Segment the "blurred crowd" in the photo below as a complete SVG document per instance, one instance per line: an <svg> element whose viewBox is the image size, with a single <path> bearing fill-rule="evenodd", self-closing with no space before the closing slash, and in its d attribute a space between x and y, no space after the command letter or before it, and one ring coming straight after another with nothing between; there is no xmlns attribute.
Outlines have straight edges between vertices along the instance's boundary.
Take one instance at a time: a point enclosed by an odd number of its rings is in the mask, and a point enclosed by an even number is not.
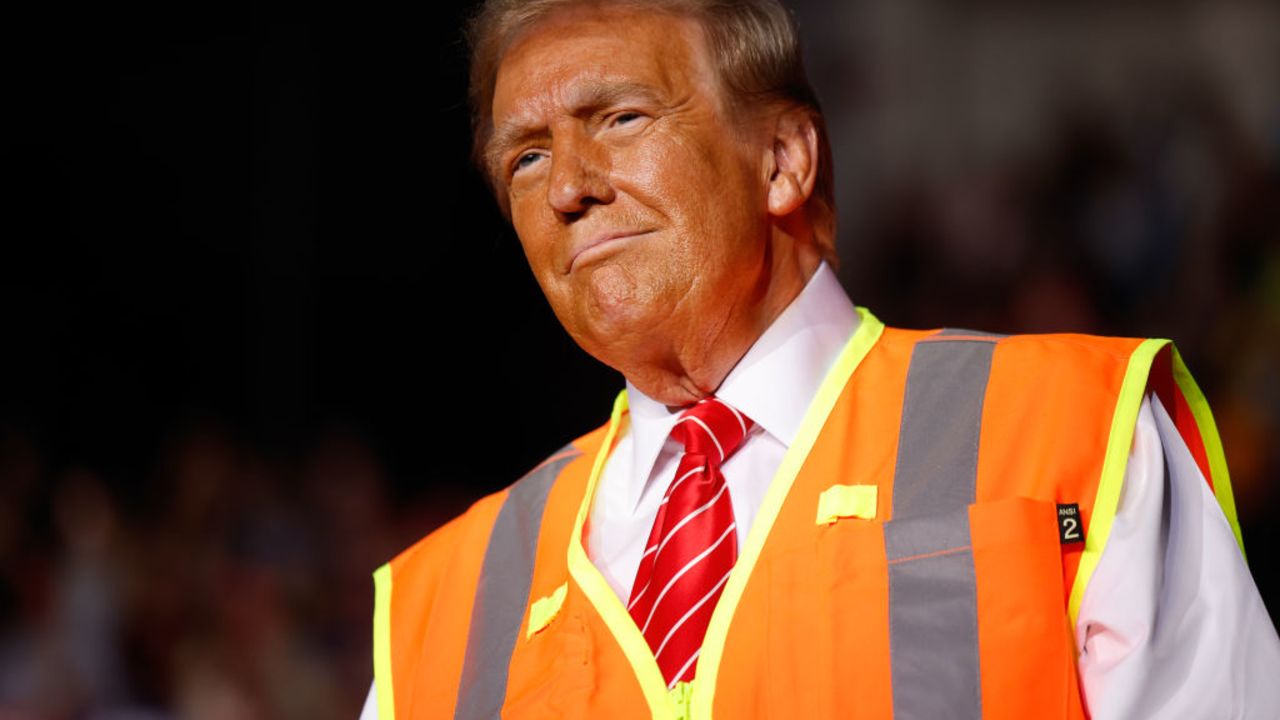
<svg viewBox="0 0 1280 720"><path fill-rule="evenodd" d="M176 432L157 460L151 478L106 478L91 468L51 466L31 438L9 427L0 440L0 718L209 718L351 718L357 715L371 678L371 571L423 532L448 518L466 498L430 498L430 503L392 509L379 461L356 433L333 431L294 460L266 460L211 421Z"/></svg>

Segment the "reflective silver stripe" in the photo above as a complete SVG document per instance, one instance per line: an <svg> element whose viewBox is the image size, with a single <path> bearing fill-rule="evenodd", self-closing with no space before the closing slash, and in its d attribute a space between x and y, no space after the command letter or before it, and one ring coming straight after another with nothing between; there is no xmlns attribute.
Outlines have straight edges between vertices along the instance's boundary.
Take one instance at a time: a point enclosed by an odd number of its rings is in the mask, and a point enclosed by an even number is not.
<svg viewBox="0 0 1280 720"><path fill-rule="evenodd" d="M497 718L504 702L510 661L528 599L542 517L551 487L565 465L581 453L570 446L557 453L512 486L496 518L485 554L476 592L454 718L470 720Z"/></svg>
<svg viewBox="0 0 1280 720"><path fill-rule="evenodd" d="M967 508L975 499L978 443L983 404L994 346L999 337L966 331L946 331L918 342L913 351L906 384L893 491L893 518L884 528L889 577L890 649L895 719L980 718L982 714L975 579Z"/></svg>
<svg viewBox="0 0 1280 720"><path fill-rule="evenodd" d="M885 525L885 540L889 558L890 651L894 714L896 720L927 720L933 718L978 719L982 714L975 580L972 553L968 543L968 508L941 516L893 521ZM945 547L932 546L932 540L960 537L963 544L943 543Z"/></svg>
<svg viewBox="0 0 1280 720"><path fill-rule="evenodd" d="M893 491L893 518L901 518L942 513L974 502L978 443L983 403L994 345L993 341L965 340L921 342L914 347L906 382Z"/></svg>

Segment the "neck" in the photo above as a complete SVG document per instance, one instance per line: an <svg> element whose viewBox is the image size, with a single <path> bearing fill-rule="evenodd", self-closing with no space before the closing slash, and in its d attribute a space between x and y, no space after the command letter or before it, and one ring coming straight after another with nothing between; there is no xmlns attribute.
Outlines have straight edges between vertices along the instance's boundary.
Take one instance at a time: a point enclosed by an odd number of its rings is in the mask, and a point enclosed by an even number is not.
<svg viewBox="0 0 1280 720"><path fill-rule="evenodd" d="M733 368L772 323L799 294L816 271L822 259L820 253L809 237L801 241L776 226L761 263L757 293L726 307L722 316L707 327L699 328L660 355L658 362L640 362L631 367L619 368L629 382L646 395L669 406L681 407L713 394Z"/></svg>

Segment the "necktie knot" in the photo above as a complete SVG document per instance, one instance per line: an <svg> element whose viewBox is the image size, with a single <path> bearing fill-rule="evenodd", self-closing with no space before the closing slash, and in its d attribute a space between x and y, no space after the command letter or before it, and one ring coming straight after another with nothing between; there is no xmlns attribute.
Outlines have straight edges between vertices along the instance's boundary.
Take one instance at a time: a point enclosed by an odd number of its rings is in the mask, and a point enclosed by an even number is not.
<svg viewBox="0 0 1280 720"><path fill-rule="evenodd" d="M741 445L753 425L750 419L718 398L710 397L700 401L683 412L672 431L672 436L684 445L686 454L701 455L717 466L727 460Z"/></svg>

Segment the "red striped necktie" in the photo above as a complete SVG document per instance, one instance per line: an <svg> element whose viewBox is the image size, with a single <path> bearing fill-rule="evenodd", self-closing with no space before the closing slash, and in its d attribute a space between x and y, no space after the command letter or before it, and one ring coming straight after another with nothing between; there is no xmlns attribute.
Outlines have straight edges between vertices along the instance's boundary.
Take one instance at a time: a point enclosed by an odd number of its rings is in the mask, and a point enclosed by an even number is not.
<svg viewBox="0 0 1280 720"><path fill-rule="evenodd" d="M629 612L649 644L669 688L694 677L698 654L712 613L737 556L736 526L728 489L719 467L742 443L753 422L717 398L706 398L683 412L670 434L686 448L674 476L664 495L636 575L628 605Z"/></svg>

